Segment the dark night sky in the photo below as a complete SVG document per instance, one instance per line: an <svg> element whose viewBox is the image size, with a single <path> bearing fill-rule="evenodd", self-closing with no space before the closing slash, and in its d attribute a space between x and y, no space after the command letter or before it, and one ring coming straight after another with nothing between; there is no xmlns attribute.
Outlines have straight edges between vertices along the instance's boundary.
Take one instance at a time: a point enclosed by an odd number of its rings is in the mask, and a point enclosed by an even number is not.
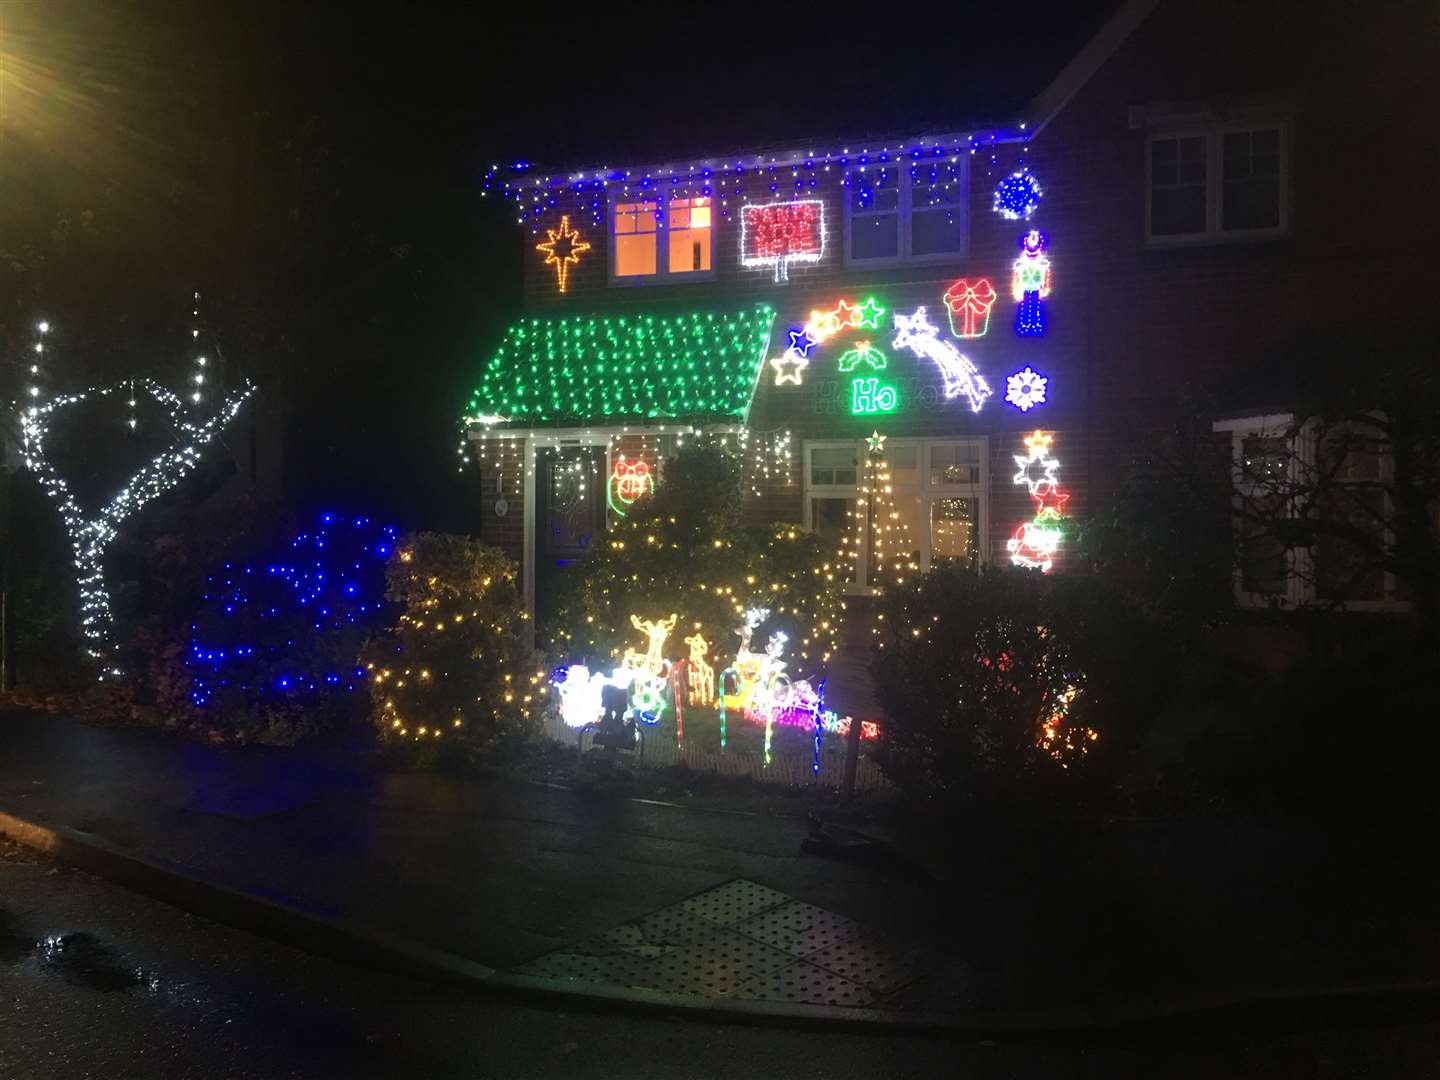
<svg viewBox="0 0 1440 1080"><path fill-rule="evenodd" d="M192 267L235 305L267 286L290 306L271 319L271 336L287 342L286 387L297 417L289 447L292 494L302 504L326 500L393 513L405 524L467 527L469 495L453 478L454 419L486 353L517 305L522 239L505 203L478 195L488 165L521 158L554 168L650 161L762 148L1009 122L1116 5L1110 0L1001 5L867 5L855 13L820 5L784 14L785 8L590 5L572 16L559 6L444 4L203 3L198 0L4 0L0 36L5 63L0 179L9 202L8 234L31 230L43 247L52 217L99 205L117 222L106 273L123 278L127 310L161 304ZM17 326L37 300L35 287L3 295L4 318ZM41 294L53 309L66 289L60 261L51 259ZM71 318L109 327L115 311L89 311L75 300ZM83 291L91 305L111 284L97 269ZM126 265L163 270L124 275Z"/></svg>

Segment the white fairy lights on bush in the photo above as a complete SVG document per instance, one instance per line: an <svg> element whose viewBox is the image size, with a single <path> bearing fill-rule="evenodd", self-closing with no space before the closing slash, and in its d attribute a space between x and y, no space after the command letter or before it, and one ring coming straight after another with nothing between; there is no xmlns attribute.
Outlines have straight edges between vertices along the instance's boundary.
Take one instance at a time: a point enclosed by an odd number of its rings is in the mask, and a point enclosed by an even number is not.
<svg viewBox="0 0 1440 1080"><path fill-rule="evenodd" d="M227 426L255 388L248 380L242 389L229 396L219 410L200 423L186 418L184 402L174 393L150 379L138 381L141 388L167 409L179 442L142 465L129 481L101 507L87 516L49 456L47 442L54 416L72 405L126 393L129 427L135 428L136 379L109 386L58 396L41 405L33 405L20 412L25 466L35 474L43 490L56 503L70 540L81 604L80 622L89 655L101 664L100 679L121 675L114 658L113 619L104 578L104 559L122 524L153 500L174 488L199 462L201 450ZM199 401L192 390L192 405Z"/></svg>

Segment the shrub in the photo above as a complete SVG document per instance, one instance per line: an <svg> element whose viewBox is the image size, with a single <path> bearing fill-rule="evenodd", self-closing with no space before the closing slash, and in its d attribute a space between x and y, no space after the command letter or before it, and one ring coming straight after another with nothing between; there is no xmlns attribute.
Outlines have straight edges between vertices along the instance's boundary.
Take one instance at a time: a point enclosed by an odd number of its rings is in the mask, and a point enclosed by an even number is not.
<svg viewBox="0 0 1440 1080"><path fill-rule="evenodd" d="M1052 578L1011 568L974 573L944 565L903 587L892 588L880 601L880 626L872 668L888 717L878 757L890 776L913 794L935 796L952 805L975 803L1023 805L1049 812L1058 798L1077 804L1103 800L1135 748L1158 702L1167 666L1164 646L1132 606L1095 579L1077 575Z"/></svg>
<svg viewBox="0 0 1440 1080"><path fill-rule="evenodd" d="M501 551L464 536L422 532L407 536L386 565L386 598L400 607L395 623L366 643L360 657L368 679L372 720L388 743L421 750L422 757L434 756L442 742L486 753L525 741L535 732L542 683L521 642L527 616L516 583L517 568Z"/></svg>
<svg viewBox="0 0 1440 1080"><path fill-rule="evenodd" d="M186 662L191 674L191 697L194 705L220 726L251 737L262 734L272 741L288 741L351 709L351 693L365 681L355 659L367 630L381 616L385 564L396 543L396 529L376 525L364 517L344 518L328 513L320 516L313 530L301 533L268 559L226 563L218 573L210 575L194 623Z"/></svg>
<svg viewBox="0 0 1440 1080"><path fill-rule="evenodd" d="M834 554L820 538L791 523L749 528L740 526L739 465L731 454L715 446L689 445L667 461L654 497L639 501L572 570L550 630L550 647L557 660L574 662L613 658L639 643L631 615L650 620L679 616L665 653L671 659L687 653L681 639L697 630L709 641L712 667L719 672L736 651L738 629L745 609L765 607L771 614L753 630L753 641L764 644L776 630L787 634L789 668L798 675L819 667L833 648L840 602L840 587L830 566Z"/></svg>

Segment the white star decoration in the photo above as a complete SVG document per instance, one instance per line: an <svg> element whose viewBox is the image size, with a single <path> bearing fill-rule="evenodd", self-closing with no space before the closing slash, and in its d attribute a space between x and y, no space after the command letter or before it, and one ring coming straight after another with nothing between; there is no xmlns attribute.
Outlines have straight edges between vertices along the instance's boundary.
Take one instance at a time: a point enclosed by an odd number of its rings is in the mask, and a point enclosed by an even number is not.
<svg viewBox="0 0 1440 1080"><path fill-rule="evenodd" d="M1041 484L1048 484L1052 486L1059 482L1055 471L1061 466L1057 459L1049 457L1048 452L1054 436L1038 430L1024 440L1029 452L1027 455L1011 455L1019 468L1013 479L1014 484L1024 484L1032 495L1036 494ZM1035 477L1034 472L1037 464L1041 474Z"/></svg>
<svg viewBox="0 0 1440 1080"><path fill-rule="evenodd" d="M769 362L776 373L774 385L779 386L789 383L798 386L802 385L802 379L803 373L809 365L809 360L793 349L789 349L780 357L773 358Z"/></svg>

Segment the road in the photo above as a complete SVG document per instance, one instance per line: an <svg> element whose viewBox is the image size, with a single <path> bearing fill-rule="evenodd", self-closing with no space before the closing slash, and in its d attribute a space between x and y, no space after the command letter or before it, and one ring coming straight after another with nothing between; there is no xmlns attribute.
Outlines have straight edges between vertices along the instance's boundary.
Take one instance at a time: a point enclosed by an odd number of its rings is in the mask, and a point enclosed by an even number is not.
<svg viewBox="0 0 1440 1080"><path fill-rule="evenodd" d="M0 846L0 1076L10 1080L226 1078L361 1077L483 1078L490 1077L662 1078L995 1077L1411 1077L1440 1076L1440 1024L1285 1034L1228 1040L1215 1035L1163 1042L976 1042L694 1023L666 1016L559 1011L407 980L329 962L198 918L13 846Z"/></svg>

